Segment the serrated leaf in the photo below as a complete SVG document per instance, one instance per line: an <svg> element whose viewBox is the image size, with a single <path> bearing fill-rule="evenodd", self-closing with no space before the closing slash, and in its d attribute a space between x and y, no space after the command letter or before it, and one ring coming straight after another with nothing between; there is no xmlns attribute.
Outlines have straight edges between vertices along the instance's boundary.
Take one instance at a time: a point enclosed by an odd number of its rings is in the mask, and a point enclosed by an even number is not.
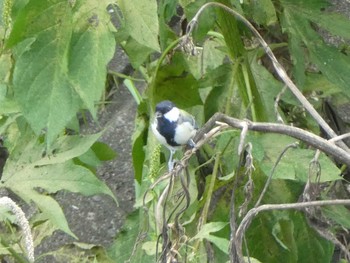
<svg viewBox="0 0 350 263"><path fill-rule="evenodd" d="M102 5L91 5L91 1L83 2L91 8L88 12L82 11L87 8L84 4L79 8L73 9L69 2L64 0L46 1L33 0L29 2L23 10L18 15L8 42L8 48L15 45L16 62L14 71L13 80L15 98L21 107L23 114L34 130L38 135L42 129L47 128L47 141L50 145L54 139L71 120L80 108L88 108L94 116L95 111L94 102L99 99L104 88L107 61L111 58L114 51L113 38L105 24L108 18Z"/></svg>
<svg viewBox="0 0 350 263"><path fill-rule="evenodd" d="M71 159L86 152L100 134L89 136L80 140L75 135L69 138L61 141L57 156L51 155L51 161L49 157L42 157L45 148L45 144L43 140L34 136L30 131L21 134L14 149L10 152L10 156L6 163L3 174L1 186L9 189L21 198L28 203L33 202L37 205L44 215L57 227L69 234L75 236L70 230L60 205L48 194L56 193L61 190L65 190L86 195L105 194L110 196L116 200L111 190L88 169L79 165L75 165ZM78 141L74 144L74 138Z"/></svg>
<svg viewBox="0 0 350 263"><path fill-rule="evenodd" d="M132 37L139 43L156 51L160 51L158 40L158 27L157 4L155 1L149 0L135 0L131 1L127 0L119 0L118 3L119 7L122 11L126 29L131 37Z"/></svg>
<svg viewBox="0 0 350 263"><path fill-rule="evenodd" d="M224 228L224 227L228 225L228 223L226 222L211 222L202 226L202 227L198 233L192 238L195 239L201 239L206 238L211 234L209 233L217 232Z"/></svg>
<svg viewBox="0 0 350 263"><path fill-rule="evenodd" d="M46 156L35 162L36 167L37 166L61 163L82 155L87 152L103 133L98 133L93 135L81 136L76 135L68 136L63 136L58 139L54 146L54 153Z"/></svg>
<svg viewBox="0 0 350 263"><path fill-rule="evenodd" d="M322 0L312 1L307 1L297 0L299 1L291 0L283 0L284 6L295 11L297 13L302 15L306 19L311 21L316 24L325 29L334 35L337 35L346 38L350 39L350 33L348 29L349 19L345 16L339 13L332 12L328 11L322 11L331 4L329 1Z"/></svg>
<svg viewBox="0 0 350 263"><path fill-rule="evenodd" d="M328 79L331 82L341 88L344 94L349 95L349 88L348 84L350 81L350 75L347 73L350 66L350 58L339 51L334 47L326 45L321 38L310 25L310 19L308 14L296 8L295 4L287 3L290 1L284 0L287 4L287 8L284 9L285 27L291 38L300 39L308 49L312 61ZM331 24L331 19L327 21Z"/></svg>
<svg viewBox="0 0 350 263"><path fill-rule="evenodd" d="M309 166L310 162L314 157L315 151L297 148L298 149L290 149L286 152L276 168L273 177L275 179L286 179L304 182L308 181ZM288 145L295 142L294 138L273 134L262 134L249 138L251 138L253 145L253 156L256 147L260 152L262 148L264 152L264 158L260 164L263 171L266 175L269 175L278 157L285 148ZM322 153L319 158L321 169L321 173L320 182L334 181L341 179L339 170L333 162Z"/></svg>
<svg viewBox="0 0 350 263"><path fill-rule="evenodd" d="M106 24L109 20L109 16L105 9L108 2L104 5L100 2L90 0L84 2L86 3L73 14L80 19L74 24L69 51L70 52L69 61L69 77L72 81L73 87L78 94L87 109L95 116L95 102L100 99L105 88L105 81L107 73L106 68L107 63L112 57L115 50L115 42L113 37Z"/></svg>

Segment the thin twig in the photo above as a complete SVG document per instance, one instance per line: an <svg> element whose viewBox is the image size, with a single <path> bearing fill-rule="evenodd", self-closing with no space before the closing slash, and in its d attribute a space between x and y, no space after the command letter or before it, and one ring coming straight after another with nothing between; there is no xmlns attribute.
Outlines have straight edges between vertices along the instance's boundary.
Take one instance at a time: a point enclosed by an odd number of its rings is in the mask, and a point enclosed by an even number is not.
<svg viewBox="0 0 350 263"><path fill-rule="evenodd" d="M276 168L278 165L280 161L286 152L291 148L295 148L297 147L297 143L293 143L288 145L287 145L278 157L272 169L268 178L260 195L259 198L254 207L258 207L260 204L267 190L268 186L269 186Z"/></svg>

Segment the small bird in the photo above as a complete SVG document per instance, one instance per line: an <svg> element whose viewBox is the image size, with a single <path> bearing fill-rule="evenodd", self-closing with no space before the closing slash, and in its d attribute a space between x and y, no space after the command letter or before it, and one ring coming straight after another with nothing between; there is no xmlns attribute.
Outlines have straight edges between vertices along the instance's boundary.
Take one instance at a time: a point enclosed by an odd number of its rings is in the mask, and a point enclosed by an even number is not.
<svg viewBox="0 0 350 263"><path fill-rule="evenodd" d="M194 117L185 111L178 108L170 101L166 100L157 104L156 107L155 117L152 126L152 130L155 136L160 143L168 148L170 152L170 155L168 163L168 168L170 172L173 168L174 164L173 160L173 156L176 150L182 147L180 146L188 145L194 147L195 145L192 139L195 135L198 128L195 121Z"/></svg>

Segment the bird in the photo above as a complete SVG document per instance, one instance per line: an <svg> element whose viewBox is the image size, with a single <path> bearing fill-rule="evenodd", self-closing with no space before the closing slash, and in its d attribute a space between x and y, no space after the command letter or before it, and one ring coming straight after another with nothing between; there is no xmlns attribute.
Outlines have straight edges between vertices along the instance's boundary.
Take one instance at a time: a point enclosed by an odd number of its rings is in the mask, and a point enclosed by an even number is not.
<svg viewBox="0 0 350 263"><path fill-rule="evenodd" d="M198 129L196 122L193 116L185 111L176 107L174 103L168 100L160 101L156 106L155 111L155 116L151 127L156 139L170 151L170 155L168 163L168 168L169 172L173 169L174 165L173 158L174 153L182 147L180 146L188 145L193 148L195 145L193 139Z"/></svg>

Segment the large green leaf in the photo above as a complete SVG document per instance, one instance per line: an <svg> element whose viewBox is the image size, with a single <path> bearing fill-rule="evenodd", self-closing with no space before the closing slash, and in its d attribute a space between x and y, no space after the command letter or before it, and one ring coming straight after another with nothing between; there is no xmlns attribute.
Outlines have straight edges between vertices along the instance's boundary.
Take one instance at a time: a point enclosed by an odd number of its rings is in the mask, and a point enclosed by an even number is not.
<svg viewBox="0 0 350 263"><path fill-rule="evenodd" d="M41 140L35 138L32 133L28 131L18 139L17 144L11 152L5 166L2 178L1 186L9 189L25 201L29 203L34 202L44 214L55 226L72 235L62 210L59 205L49 194L62 190L67 190L73 192L77 192L84 195L106 194L116 199L110 189L89 170L83 166L75 165L71 159L80 155L87 151L100 135L94 135L79 139L74 136L68 136L60 142L60 148L56 149L58 155L51 155L48 157L42 157L45 147L45 143Z"/></svg>
<svg viewBox="0 0 350 263"><path fill-rule="evenodd" d="M248 242L249 254L263 262L275 263L280 262L322 262L327 263L331 261L334 246L329 242L323 239L309 227L306 221L301 213L292 211L288 212L284 211L272 211L263 213L253 220L252 224L248 230L246 237Z"/></svg>
<svg viewBox="0 0 350 263"><path fill-rule="evenodd" d="M309 166L311 161L315 155L315 151L307 149L302 149L298 148L296 149L289 149L283 156L275 170L273 178L278 179L286 179L304 182L308 181ZM264 154L264 157L260 165L265 174L269 175L275 163L279 156L289 143L290 144L296 142L294 139L284 136L273 134L261 134L249 138L253 144L253 153L261 154L262 150ZM322 153L319 158L321 169L321 173L320 182L333 181L341 179L339 170L333 162ZM313 181L316 178L312 178Z"/></svg>
<svg viewBox="0 0 350 263"><path fill-rule="evenodd" d="M334 47L326 45L320 36L315 31L309 22L313 22L322 25L333 23L332 17L317 15L319 16L312 16L315 6L311 5L312 6L306 5L303 9L294 2L289 0L283 0L285 6L283 16L285 30L290 34L292 51L295 51L297 45L305 45L308 49L310 58L312 61L327 78L331 82L338 86L342 90L344 94L349 95L349 88L348 84L350 81L350 77L348 73L348 70L350 66L350 58L339 51ZM316 6L321 4L325 1L313 1ZM342 19L342 23L338 24L343 26L349 22ZM343 36L345 35L341 32L336 31ZM305 11L309 7L310 11ZM297 57L301 57L300 53ZM320 21L324 21L321 24ZM328 29L332 29L329 26Z"/></svg>
<svg viewBox="0 0 350 263"><path fill-rule="evenodd" d="M135 39L139 43L156 51L160 51L158 40L158 27L157 4L154 0L135 0L131 1L127 0L119 0L118 4L123 14L124 22L126 29L131 37Z"/></svg>
<svg viewBox="0 0 350 263"><path fill-rule="evenodd" d="M19 103L24 115L36 133L47 127L47 140L49 145L57 135L75 115L80 108L88 108L94 115L95 111L94 102L100 98L104 87L107 61L112 57L114 50L113 38L106 25L108 18L104 5L95 3L91 1L78 1L75 7L65 0L45 1L32 0L22 9L17 18L6 47L15 46L16 61L13 78L13 82L15 98Z"/></svg>
<svg viewBox="0 0 350 263"><path fill-rule="evenodd" d="M160 68L156 77L153 94L154 94L154 100L157 102L167 99L173 101L178 107L182 108L186 108L197 105L201 105L202 101L198 91L199 85L194 76L186 71L185 64L185 58L180 54L175 54L172 59L172 63L164 66Z"/></svg>

